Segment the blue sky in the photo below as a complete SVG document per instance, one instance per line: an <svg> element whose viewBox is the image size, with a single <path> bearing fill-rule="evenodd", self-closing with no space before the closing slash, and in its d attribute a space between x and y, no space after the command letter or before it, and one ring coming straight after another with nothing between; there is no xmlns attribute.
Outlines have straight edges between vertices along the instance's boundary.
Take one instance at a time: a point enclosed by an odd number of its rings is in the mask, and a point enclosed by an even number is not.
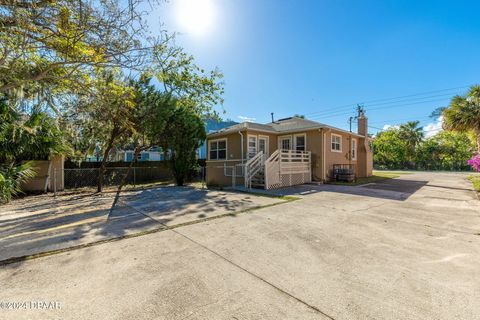
<svg viewBox="0 0 480 320"><path fill-rule="evenodd" d="M371 126L378 128L416 119L429 128L436 128L428 116L436 107L446 105L452 95L465 92L465 86L480 82L480 3L476 1L350 1L329 0L305 1L281 0L202 0L209 2L215 13L209 16L209 28L201 34L187 30L178 17L182 9L177 0L172 0L158 7L151 15L164 23L167 30L183 32L177 42L195 56L198 64L207 68L219 67L225 75L225 103L217 109L227 112L221 116L237 121L242 117L252 118L259 122L268 122L272 111L277 118L290 116L295 113L304 115L308 118L347 129L349 116L354 114L354 103L364 103ZM418 93L426 94L389 100L375 101L382 99L412 95ZM152 22L152 30L158 27Z"/></svg>

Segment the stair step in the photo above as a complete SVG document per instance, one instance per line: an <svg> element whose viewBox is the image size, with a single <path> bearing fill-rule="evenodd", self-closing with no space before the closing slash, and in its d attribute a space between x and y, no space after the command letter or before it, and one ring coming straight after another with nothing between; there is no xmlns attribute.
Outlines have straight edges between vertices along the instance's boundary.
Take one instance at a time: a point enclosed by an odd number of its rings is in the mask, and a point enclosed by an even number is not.
<svg viewBox="0 0 480 320"><path fill-rule="evenodd" d="M253 182L251 186L253 187L251 188L260 187L263 189L265 186L264 184L253 184Z"/></svg>

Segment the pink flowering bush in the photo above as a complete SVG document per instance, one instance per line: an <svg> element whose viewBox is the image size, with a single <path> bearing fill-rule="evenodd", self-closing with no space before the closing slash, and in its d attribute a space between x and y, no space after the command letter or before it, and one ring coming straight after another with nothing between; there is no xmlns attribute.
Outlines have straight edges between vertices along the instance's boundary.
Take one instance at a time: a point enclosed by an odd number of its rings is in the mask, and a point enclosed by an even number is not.
<svg viewBox="0 0 480 320"><path fill-rule="evenodd" d="M468 164L478 172L480 172L480 155L475 155L467 161Z"/></svg>

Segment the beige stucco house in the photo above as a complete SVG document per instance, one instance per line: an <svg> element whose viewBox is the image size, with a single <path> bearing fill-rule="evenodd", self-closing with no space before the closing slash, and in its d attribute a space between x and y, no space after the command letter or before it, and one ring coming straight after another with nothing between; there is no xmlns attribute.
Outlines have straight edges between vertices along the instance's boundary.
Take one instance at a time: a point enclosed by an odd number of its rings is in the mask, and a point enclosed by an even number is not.
<svg viewBox="0 0 480 320"><path fill-rule="evenodd" d="M337 172L334 168L346 168L357 177L366 177L372 175L373 160L369 143L367 118L362 113L358 117L358 133L347 131L317 122L297 117L286 118L266 124L247 122L241 123L207 135L207 146L206 177L208 185L217 186L243 186L248 187L256 186L267 189L277 188L314 181L324 182L332 180Z"/></svg>

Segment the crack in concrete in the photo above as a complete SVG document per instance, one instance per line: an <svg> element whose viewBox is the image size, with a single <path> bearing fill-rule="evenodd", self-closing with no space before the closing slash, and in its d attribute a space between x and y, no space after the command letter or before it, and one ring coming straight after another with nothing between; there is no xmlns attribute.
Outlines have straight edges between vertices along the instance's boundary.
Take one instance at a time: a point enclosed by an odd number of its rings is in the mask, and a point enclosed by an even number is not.
<svg viewBox="0 0 480 320"><path fill-rule="evenodd" d="M470 235L475 235L474 231L464 231L446 228L438 227L430 225L415 222L411 221L400 220L400 219L389 217L378 214L366 212L365 214L374 217L382 219L386 219L402 223L407 224L426 227L433 229L450 232L455 233ZM359 212L368 210L369 208L365 209L360 209L353 212L359 213Z"/></svg>
<svg viewBox="0 0 480 320"><path fill-rule="evenodd" d="M245 272L256 279L261 281L280 292L285 295L304 305L310 309L314 311L331 320L335 320L336 319L329 315L315 306L288 292L262 277L243 267L213 250L195 240L180 232L172 229L171 231L185 238L195 244L215 255L225 261L237 268Z"/></svg>

